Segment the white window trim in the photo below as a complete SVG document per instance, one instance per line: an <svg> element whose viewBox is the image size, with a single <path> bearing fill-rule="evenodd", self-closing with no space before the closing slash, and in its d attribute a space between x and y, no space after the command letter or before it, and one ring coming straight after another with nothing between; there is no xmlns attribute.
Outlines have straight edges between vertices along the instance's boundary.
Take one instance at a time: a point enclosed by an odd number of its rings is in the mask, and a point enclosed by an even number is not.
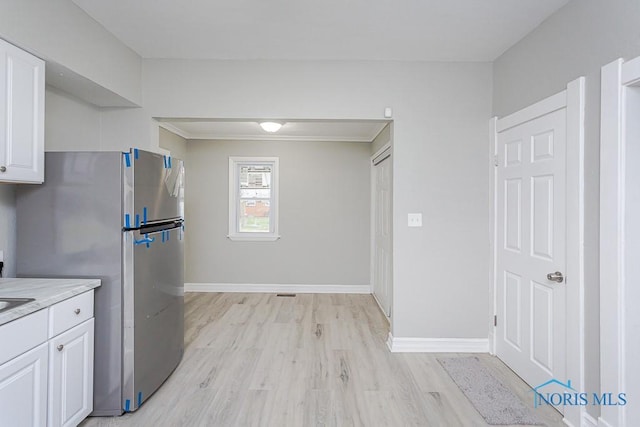
<svg viewBox="0 0 640 427"><path fill-rule="evenodd" d="M278 230L278 214L279 184L279 157L245 157L229 156L229 232L227 236L230 240L237 241L277 241L280 237ZM238 213L237 211L238 183L237 175L238 165L245 164L262 164L273 164L272 173L270 211L273 224L273 231L269 233L245 232L239 232L237 227Z"/></svg>

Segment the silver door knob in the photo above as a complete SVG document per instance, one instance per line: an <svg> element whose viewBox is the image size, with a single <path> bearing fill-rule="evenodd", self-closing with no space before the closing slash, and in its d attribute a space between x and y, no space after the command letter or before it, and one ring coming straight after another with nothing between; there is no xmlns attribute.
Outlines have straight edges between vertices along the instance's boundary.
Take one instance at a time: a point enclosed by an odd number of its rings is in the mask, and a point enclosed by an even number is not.
<svg viewBox="0 0 640 427"><path fill-rule="evenodd" d="M61 344L57 346L57 350L60 351L62 351L64 347L65 346Z"/></svg>
<svg viewBox="0 0 640 427"><path fill-rule="evenodd" d="M561 272L557 271L556 272L547 274L547 280L559 283L562 283L564 279L563 275Z"/></svg>
<svg viewBox="0 0 640 427"><path fill-rule="evenodd" d="M4 173L7 170L5 166L0 166L0 172Z"/></svg>

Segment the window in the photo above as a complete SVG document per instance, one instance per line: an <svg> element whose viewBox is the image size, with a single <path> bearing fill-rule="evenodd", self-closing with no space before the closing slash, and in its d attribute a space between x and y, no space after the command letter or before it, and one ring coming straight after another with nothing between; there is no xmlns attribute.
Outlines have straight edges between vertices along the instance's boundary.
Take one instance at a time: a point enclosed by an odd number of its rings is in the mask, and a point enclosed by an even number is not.
<svg viewBox="0 0 640 427"><path fill-rule="evenodd" d="M229 233L228 237L232 240L265 241L271 241L279 239L278 230L278 157L229 157Z"/></svg>

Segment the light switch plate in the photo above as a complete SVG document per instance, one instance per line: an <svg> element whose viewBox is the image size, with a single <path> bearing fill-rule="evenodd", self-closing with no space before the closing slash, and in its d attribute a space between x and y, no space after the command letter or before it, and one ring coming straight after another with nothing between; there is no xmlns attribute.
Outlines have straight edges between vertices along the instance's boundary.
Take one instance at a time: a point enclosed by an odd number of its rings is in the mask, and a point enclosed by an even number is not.
<svg viewBox="0 0 640 427"><path fill-rule="evenodd" d="M408 226L411 227L422 227L422 214L420 213L409 213L408 216Z"/></svg>

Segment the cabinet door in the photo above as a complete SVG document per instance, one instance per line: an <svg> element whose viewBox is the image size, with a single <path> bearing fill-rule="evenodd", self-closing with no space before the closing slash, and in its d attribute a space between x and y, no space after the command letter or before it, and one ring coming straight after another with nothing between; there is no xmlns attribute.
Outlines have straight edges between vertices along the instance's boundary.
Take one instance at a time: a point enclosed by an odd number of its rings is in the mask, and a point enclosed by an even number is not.
<svg viewBox="0 0 640 427"><path fill-rule="evenodd" d="M93 409L93 363L94 341L94 320L90 319L49 341L49 356L50 360L49 375L49 401L48 426L77 426Z"/></svg>
<svg viewBox="0 0 640 427"><path fill-rule="evenodd" d="M0 366L0 426L25 427L35 427L46 426L47 392L48 344L44 343Z"/></svg>
<svg viewBox="0 0 640 427"><path fill-rule="evenodd" d="M0 39L0 181L42 183L44 179L44 86L45 82L44 61Z"/></svg>

